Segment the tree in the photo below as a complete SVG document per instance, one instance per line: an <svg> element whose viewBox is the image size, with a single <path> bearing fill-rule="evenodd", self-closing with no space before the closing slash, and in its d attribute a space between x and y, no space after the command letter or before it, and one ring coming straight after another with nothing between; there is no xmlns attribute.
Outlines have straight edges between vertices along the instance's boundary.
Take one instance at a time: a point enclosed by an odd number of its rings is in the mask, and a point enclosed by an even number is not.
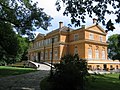
<svg viewBox="0 0 120 90"><path fill-rule="evenodd" d="M67 16L70 15L71 19L71 23L74 24L76 25L74 26L80 26L82 20L83 23L85 23L85 21L86 17L84 16L88 15L90 15L88 16L92 18L93 15L94 17L94 13L98 18L98 21L103 23L104 26L105 24L105 19L106 21L105 16L107 14L111 14L109 15L113 14L116 15L116 20L115 18L116 23L120 23L120 0L57 0L56 4L57 8L56 7L57 11L61 10L61 4L62 6L61 1L64 5L65 9L63 13L63 15ZM107 7L111 6L114 10L111 10ZM107 27L108 31L112 29L110 27L110 29L108 28ZM109 22L110 23L109 25L113 24L111 23L113 22Z"/></svg>
<svg viewBox="0 0 120 90"><path fill-rule="evenodd" d="M62 60L60 64L55 65L55 73L53 75L53 82L55 82L55 86L54 86L55 88L51 90L84 90L85 86L84 88L85 82L84 83L85 79L85 78L87 74L87 62L85 60L81 59L79 59L78 55L73 56L71 55L65 55L63 58L62 56Z"/></svg>
<svg viewBox="0 0 120 90"><path fill-rule="evenodd" d="M25 53L28 53L24 50L27 50L28 46L26 42L26 39L21 37L23 35L28 35L29 37L29 39L34 39L32 31L35 31L37 29L42 28L46 30L47 30L47 27L50 26L50 21L52 18L45 13L42 8L38 8L37 5L37 3L33 3L32 0L0 0L0 61L3 62L7 63L7 64L16 62L16 61L20 60L20 59L25 57ZM18 34L18 35L14 32L15 30Z"/></svg>
<svg viewBox="0 0 120 90"><path fill-rule="evenodd" d="M28 46L29 42L28 43L28 38L24 38L14 32L10 24L9 23L5 23L0 21L1 24L0 25L1 29L0 27L0 61L2 64L7 63L5 64L16 63L14 62L19 61L23 58L24 58L27 53Z"/></svg>
<svg viewBox="0 0 120 90"><path fill-rule="evenodd" d="M18 42L19 48L17 52L16 59L15 57L16 61L21 61L28 60L27 54L28 54L29 41L28 38L20 36L21 35L17 35Z"/></svg>
<svg viewBox="0 0 120 90"><path fill-rule="evenodd" d="M5 23L1 21L0 22L0 60L6 62L7 64L11 62L11 63L14 62L14 59L17 54L17 52L19 48L17 37L15 33L12 29L11 25L8 23L7 22Z"/></svg>
<svg viewBox="0 0 120 90"><path fill-rule="evenodd" d="M119 42L120 38L119 40L120 34L115 34L111 36L108 38L109 47L108 45L108 57L111 59L116 60L120 60L120 49Z"/></svg>
<svg viewBox="0 0 120 90"><path fill-rule="evenodd" d="M0 21L5 22L9 23L20 35L25 35L25 34L29 36L32 36L33 35L32 31L34 31L39 28L41 27L42 28L46 30L47 30L47 27L50 26L50 21L52 18L45 13L42 8L38 8L37 5L37 3L33 3L32 0L0 0ZM7 23L3 23L5 24Z"/></svg>

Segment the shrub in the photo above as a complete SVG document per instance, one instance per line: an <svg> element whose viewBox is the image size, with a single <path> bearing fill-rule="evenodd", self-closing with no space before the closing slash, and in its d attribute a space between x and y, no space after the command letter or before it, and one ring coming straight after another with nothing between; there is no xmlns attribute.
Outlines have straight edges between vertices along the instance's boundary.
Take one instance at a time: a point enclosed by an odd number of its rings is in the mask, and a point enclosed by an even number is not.
<svg viewBox="0 0 120 90"><path fill-rule="evenodd" d="M73 56L71 55L67 55L63 57L61 62L59 63L61 64L56 64L55 67L56 69L52 78L52 79L55 83L54 90L83 90L85 85L85 78L87 74L87 65L86 60L82 59L79 59L78 55Z"/></svg>

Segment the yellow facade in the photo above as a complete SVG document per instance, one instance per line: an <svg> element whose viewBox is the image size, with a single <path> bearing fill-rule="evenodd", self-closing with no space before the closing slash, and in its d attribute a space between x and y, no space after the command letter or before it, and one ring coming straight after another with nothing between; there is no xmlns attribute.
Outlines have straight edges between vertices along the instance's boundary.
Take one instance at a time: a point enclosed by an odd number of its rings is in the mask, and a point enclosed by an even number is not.
<svg viewBox="0 0 120 90"><path fill-rule="evenodd" d="M60 62L61 58L62 57L67 54L72 54L70 55L78 54L80 58L83 58L87 60L89 69L104 69L119 68L120 66L118 61L116 61L108 60L107 52L107 48L108 44L106 42L106 34L104 30L98 25L95 24L89 27L82 26L82 28L74 30L65 26L64 27L62 22L60 22L60 27L57 29L45 35L41 34L38 34L38 35L32 43L32 44L28 51L29 55L29 60L31 60L39 62L51 62L52 56L53 54L53 62L56 63ZM52 49L52 38L54 39L53 46L53 52Z"/></svg>

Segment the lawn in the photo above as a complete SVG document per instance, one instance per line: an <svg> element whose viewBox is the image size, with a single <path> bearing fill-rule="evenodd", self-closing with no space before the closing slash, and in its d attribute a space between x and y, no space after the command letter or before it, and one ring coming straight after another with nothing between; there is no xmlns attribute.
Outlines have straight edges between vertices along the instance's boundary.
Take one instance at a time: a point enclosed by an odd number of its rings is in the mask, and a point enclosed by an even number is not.
<svg viewBox="0 0 120 90"><path fill-rule="evenodd" d="M91 76L95 78L94 82L93 80L90 80L89 81L86 86L88 87L86 87L87 89L85 90L120 90L120 85L119 74L107 74L105 75L92 75L94 76ZM88 78L90 79L90 77Z"/></svg>
<svg viewBox="0 0 120 90"><path fill-rule="evenodd" d="M92 75L88 77L88 82L86 84L86 89L84 90L120 90L120 85L119 74L107 74L103 75ZM41 86L41 90L53 90L48 88L50 88L52 87L50 86L54 84L50 82L48 82L47 78L46 78L42 80L40 86Z"/></svg>
<svg viewBox="0 0 120 90"><path fill-rule="evenodd" d="M29 68L22 68L14 67L4 66L0 66L0 77L3 77L15 75L23 74L36 71L35 69Z"/></svg>

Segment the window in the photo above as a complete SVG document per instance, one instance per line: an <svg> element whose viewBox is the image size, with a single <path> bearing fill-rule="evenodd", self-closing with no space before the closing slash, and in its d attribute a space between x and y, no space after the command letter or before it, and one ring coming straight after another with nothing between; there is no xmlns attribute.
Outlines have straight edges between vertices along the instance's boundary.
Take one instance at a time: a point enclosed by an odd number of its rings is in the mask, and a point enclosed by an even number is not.
<svg viewBox="0 0 120 90"><path fill-rule="evenodd" d="M42 39L41 44L42 47L44 43L44 42Z"/></svg>
<svg viewBox="0 0 120 90"><path fill-rule="evenodd" d="M88 59L92 59L92 49L90 47L88 50Z"/></svg>
<svg viewBox="0 0 120 90"><path fill-rule="evenodd" d="M41 60L43 60L43 55L44 55L42 50L41 53Z"/></svg>
<svg viewBox="0 0 120 90"><path fill-rule="evenodd" d="M78 50L77 46L75 46L74 51L74 55L77 54L78 54Z"/></svg>
<svg viewBox="0 0 120 90"><path fill-rule="evenodd" d="M35 60L38 60L38 55L39 54L35 53Z"/></svg>
<svg viewBox="0 0 120 90"><path fill-rule="evenodd" d="M58 59L58 50L55 50L54 53L54 59Z"/></svg>
<svg viewBox="0 0 120 90"><path fill-rule="evenodd" d="M99 59L99 50L95 50L95 58L98 59Z"/></svg>
<svg viewBox="0 0 120 90"><path fill-rule="evenodd" d="M101 35L100 38L100 42L104 41L103 40Z"/></svg>
<svg viewBox="0 0 120 90"><path fill-rule="evenodd" d="M52 51L50 49L49 56L50 61L52 58Z"/></svg>
<svg viewBox="0 0 120 90"><path fill-rule="evenodd" d="M45 54L45 59L48 59L48 51L46 51Z"/></svg>
<svg viewBox="0 0 120 90"><path fill-rule="evenodd" d="M89 39L92 40L94 40L94 36L91 32L89 35Z"/></svg>
<svg viewBox="0 0 120 90"><path fill-rule="evenodd" d="M41 42L42 41L39 41L39 48L41 45L40 46Z"/></svg>
<svg viewBox="0 0 120 90"><path fill-rule="evenodd" d="M58 36L55 36L54 38L54 42L58 42Z"/></svg>
<svg viewBox="0 0 120 90"><path fill-rule="evenodd" d="M79 40L79 38L78 34L74 34L74 41Z"/></svg>
<svg viewBox="0 0 120 90"><path fill-rule="evenodd" d="M102 54L102 59L105 59L105 51L103 49Z"/></svg>

